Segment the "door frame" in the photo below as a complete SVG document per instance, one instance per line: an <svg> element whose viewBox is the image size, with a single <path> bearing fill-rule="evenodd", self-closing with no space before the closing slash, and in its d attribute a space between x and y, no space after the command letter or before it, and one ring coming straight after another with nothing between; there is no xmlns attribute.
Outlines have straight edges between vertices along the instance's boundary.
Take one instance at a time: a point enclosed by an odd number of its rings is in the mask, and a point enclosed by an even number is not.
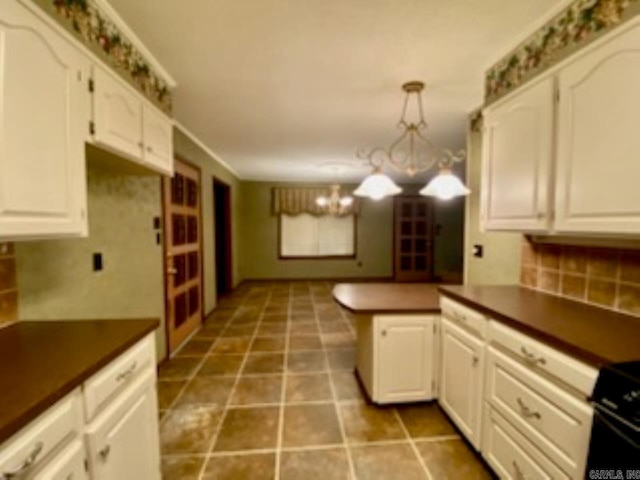
<svg viewBox="0 0 640 480"><path fill-rule="evenodd" d="M393 210L392 221L393 225L392 232L393 237L392 248L392 280L394 283L415 282L415 280L410 281L406 280L400 281L397 279L396 248L398 248L397 241L396 203L396 199L408 198L417 199L422 199L427 202L434 202L430 198L416 194L406 194L404 195L398 195L393 197ZM432 240L430 262L429 271L430 269L430 280L427 282L433 282L435 277L434 273L435 253L435 230L436 226L435 219L435 204L433 203L427 208L431 209L432 216L431 220L432 224Z"/></svg>
<svg viewBox="0 0 640 480"><path fill-rule="evenodd" d="M233 287L233 239L232 194L233 190L231 185L215 175L212 178L212 190L214 230L213 232L214 238L214 242L217 238L217 228L215 204L216 199L215 194L216 184L224 186L228 193L228 201L225 210L226 219L225 232L225 240L227 255L224 262L228 262L228 268L225 276L225 280L232 291ZM217 251L214 251L214 264L216 279L216 302L219 297L217 280L218 274L218 260Z"/></svg>
<svg viewBox="0 0 640 480"><path fill-rule="evenodd" d="M163 292L164 312L165 322L164 329L166 350L164 359L169 359L171 356L170 346L169 307L167 281L168 281L167 262L167 250L168 246L166 236L166 223L165 225L166 213L165 208L166 202L164 184L165 178L172 178L161 175L160 179L161 201L161 209L162 243ZM199 198L198 219L200 250L200 263L199 268L201 288L200 295L200 303L201 307L200 324L204 324L205 310L204 300L205 278L203 267L204 246L203 241L203 214L202 207L203 201L202 190L202 169L198 165L174 154L174 160L182 163L193 169L198 171L200 181Z"/></svg>

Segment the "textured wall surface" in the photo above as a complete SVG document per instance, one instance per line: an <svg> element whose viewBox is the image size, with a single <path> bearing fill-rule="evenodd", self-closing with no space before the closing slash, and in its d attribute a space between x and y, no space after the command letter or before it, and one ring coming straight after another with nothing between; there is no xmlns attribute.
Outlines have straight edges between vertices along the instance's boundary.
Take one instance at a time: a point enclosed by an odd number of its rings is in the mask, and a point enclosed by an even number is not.
<svg viewBox="0 0 640 480"><path fill-rule="evenodd" d="M14 246L10 243L0 243L0 324L11 322L17 320L18 316L18 300Z"/></svg>
<svg viewBox="0 0 640 480"><path fill-rule="evenodd" d="M467 214L465 222L465 247L464 251L465 273L465 283L479 285L502 284L517 284L519 277L521 235L513 233L488 233L480 231L480 196L482 145L482 136L480 131L469 131L467 149L468 154L467 165L467 173L468 185L472 192L467 199ZM475 244L483 246L484 254L482 258L473 257L473 248Z"/></svg>
<svg viewBox="0 0 640 480"><path fill-rule="evenodd" d="M23 242L15 244L18 274L20 319L80 319L148 317L164 319L164 301L162 267L162 247L156 244L153 218L160 215L160 180L158 176L127 176L113 173L89 161L88 168L89 238ZM163 358L165 350L164 323L157 333L158 357ZM103 255L104 270L93 272L92 254L100 251Z"/></svg>
<svg viewBox="0 0 640 480"><path fill-rule="evenodd" d="M521 284L528 287L626 313L640 317L640 251L608 248L532 244L524 238L522 242Z"/></svg>
<svg viewBox="0 0 640 480"><path fill-rule="evenodd" d="M177 127L174 131L174 148L176 156L193 164L201 169L203 231L203 266L204 272L205 314L210 312L216 305L215 245L214 233L215 231L213 189L213 181L214 177L230 185L232 194L232 232L233 278L234 285L238 284L242 279L239 267L240 249L240 206L239 183L238 179L205 151L184 134Z"/></svg>

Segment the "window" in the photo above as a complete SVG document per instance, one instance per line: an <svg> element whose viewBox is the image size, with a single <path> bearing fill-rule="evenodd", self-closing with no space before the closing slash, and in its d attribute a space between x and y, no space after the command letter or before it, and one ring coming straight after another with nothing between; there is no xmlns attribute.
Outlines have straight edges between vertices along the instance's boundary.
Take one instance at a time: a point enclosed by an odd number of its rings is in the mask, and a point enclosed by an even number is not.
<svg viewBox="0 0 640 480"><path fill-rule="evenodd" d="M351 215L339 217L331 215L315 216L308 214L303 214L292 216L281 214L279 218L280 238L280 258L343 257L355 258L356 221L355 216Z"/></svg>

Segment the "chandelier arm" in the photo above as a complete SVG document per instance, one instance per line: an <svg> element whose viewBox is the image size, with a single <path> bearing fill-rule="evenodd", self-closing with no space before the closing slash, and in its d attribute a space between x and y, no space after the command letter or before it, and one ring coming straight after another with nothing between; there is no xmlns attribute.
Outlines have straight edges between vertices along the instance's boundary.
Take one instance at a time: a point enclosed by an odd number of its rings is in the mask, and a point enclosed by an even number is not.
<svg viewBox="0 0 640 480"><path fill-rule="evenodd" d="M382 147L376 147L368 152L364 150L359 150L356 154L360 159L367 160L370 165L375 168L380 168L384 165L385 161L390 162L388 152Z"/></svg>
<svg viewBox="0 0 640 480"><path fill-rule="evenodd" d="M405 127L408 125L406 121L406 113L410 96L410 92L407 92L404 99L402 111L400 121L399 119L398 126L400 128Z"/></svg>
<svg viewBox="0 0 640 480"><path fill-rule="evenodd" d="M417 92L417 97L419 116L419 121L418 125L422 127L426 127L427 125L426 120L425 122L424 115L422 97L421 92Z"/></svg>

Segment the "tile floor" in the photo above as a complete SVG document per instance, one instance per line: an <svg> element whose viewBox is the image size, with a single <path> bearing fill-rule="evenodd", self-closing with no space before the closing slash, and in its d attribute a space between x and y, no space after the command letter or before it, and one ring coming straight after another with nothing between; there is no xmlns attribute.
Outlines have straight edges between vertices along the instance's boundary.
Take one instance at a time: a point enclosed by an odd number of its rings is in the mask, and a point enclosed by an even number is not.
<svg viewBox="0 0 640 480"><path fill-rule="evenodd" d="M163 475L166 480L217 479L403 479L481 479L493 478L434 403L381 408L368 404L354 376L355 337L353 316L335 304L331 296L332 283L324 282L256 283L245 283L230 296L223 299L201 329L175 357L160 367L158 388L161 419L161 439Z"/></svg>

